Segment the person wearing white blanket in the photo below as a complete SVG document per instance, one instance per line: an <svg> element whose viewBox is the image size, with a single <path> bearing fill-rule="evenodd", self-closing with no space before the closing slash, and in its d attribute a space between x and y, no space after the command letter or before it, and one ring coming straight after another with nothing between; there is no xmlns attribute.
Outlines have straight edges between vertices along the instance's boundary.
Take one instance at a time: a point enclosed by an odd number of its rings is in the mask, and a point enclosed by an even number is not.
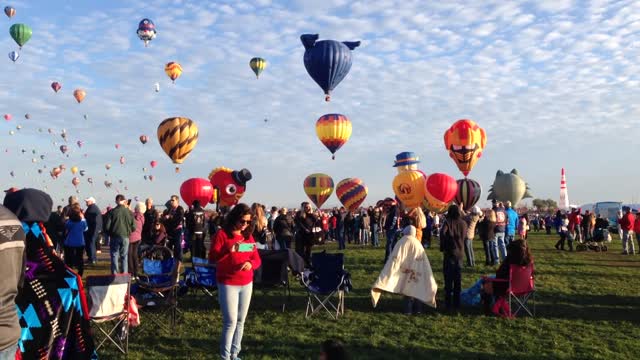
<svg viewBox="0 0 640 360"><path fill-rule="evenodd" d="M401 294L405 296L405 314L419 313L422 307L420 302L435 308L436 304L435 298L437 290L437 285L433 275L429 260L420 241L416 237L416 229L412 224L403 229L404 235L395 246L378 278L371 288L371 295L374 308L376 307L382 292Z"/></svg>

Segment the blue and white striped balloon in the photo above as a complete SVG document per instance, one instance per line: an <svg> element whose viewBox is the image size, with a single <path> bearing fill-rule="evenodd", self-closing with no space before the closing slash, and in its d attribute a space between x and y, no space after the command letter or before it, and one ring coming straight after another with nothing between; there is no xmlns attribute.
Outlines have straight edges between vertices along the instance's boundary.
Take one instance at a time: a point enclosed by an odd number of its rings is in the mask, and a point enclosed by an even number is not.
<svg viewBox="0 0 640 360"><path fill-rule="evenodd" d="M15 51L10 51L8 55L11 60L15 63L18 59L20 56L20 54L19 53Z"/></svg>

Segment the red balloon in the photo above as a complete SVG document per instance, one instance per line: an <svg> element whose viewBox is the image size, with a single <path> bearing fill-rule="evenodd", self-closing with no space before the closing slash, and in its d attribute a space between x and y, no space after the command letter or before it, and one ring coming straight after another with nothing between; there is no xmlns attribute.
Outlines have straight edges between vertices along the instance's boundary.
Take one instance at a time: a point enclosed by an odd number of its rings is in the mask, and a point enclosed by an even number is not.
<svg viewBox="0 0 640 360"><path fill-rule="evenodd" d="M155 168L157 164L157 161L154 160L150 162L150 166L153 168Z"/></svg>
<svg viewBox="0 0 640 360"><path fill-rule="evenodd" d="M57 82L53 82L51 85L52 89L57 93L61 88L62 87L61 84Z"/></svg>
<svg viewBox="0 0 640 360"><path fill-rule="evenodd" d="M446 174L440 173L436 173L429 175L426 181L426 196L427 198L431 197L443 203L448 203L452 201L455 197L457 193L458 187L456 180L452 177Z"/></svg>
<svg viewBox="0 0 640 360"><path fill-rule="evenodd" d="M5 120L10 121L12 117L12 115L10 114L5 114L4 116Z"/></svg>
<svg viewBox="0 0 640 360"><path fill-rule="evenodd" d="M181 185L180 190L180 194L183 200L188 206L192 205L194 200L199 200L201 206L205 206L211 200L213 196L213 187L211 183L208 179L198 178L192 178L187 180Z"/></svg>

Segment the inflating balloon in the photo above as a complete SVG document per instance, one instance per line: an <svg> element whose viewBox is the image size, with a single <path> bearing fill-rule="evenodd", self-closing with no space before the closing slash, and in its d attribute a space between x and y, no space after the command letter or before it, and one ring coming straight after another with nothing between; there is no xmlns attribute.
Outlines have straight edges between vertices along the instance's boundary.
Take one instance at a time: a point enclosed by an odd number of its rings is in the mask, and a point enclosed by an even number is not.
<svg viewBox="0 0 640 360"><path fill-rule="evenodd" d="M256 78L259 78L259 76L266 67L267 65L266 61L262 58L259 57L255 57L250 60L250 68L252 69L256 76Z"/></svg>
<svg viewBox="0 0 640 360"><path fill-rule="evenodd" d="M531 198L528 185L524 179L520 177L517 170L513 169L510 173L504 173L500 170L498 170L494 182L489 191L488 200L494 200L503 202L510 201L514 208L518 203L518 202L524 198Z"/></svg>
<svg viewBox="0 0 640 360"><path fill-rule="evenodd" d="M58 82L52 82L51 87L56 93L62 88L62 85Z"/></svg>
<svg viewBox="0 0 640 360"><path fill-rule="evenodd" d="M316 133L319 139L329 150L332 154L332 159L335 159L335 152L341 148L350 138L352 131L352 125L350 121L346 116L339 114L326 114L319 118L316 123Z"/></svg>
<svg viewBox="0 0 640 360"><path fill-rule="evenodd" d="M24 24L15 24L10 27L10 34L14 41L18 44L20 48L31 38L32 34L32 29L28 26Z"/></svg>
<svg viewBox="0 0 640 360"><path fill-rule="evenodd" d="M446 206L454 199L457 193L457 184L454 178L446 174L440 173L435 173L428 176L425 182L425 197L430 204L435 207Z"/></svg>
<svg viewBox="0 0 640 360"><path fill-rule="evenodd" d="M455 198L455 202L460 205L462 205L463 210L468 210L472 208L479 200L482 192L481 185L477 181L467 178L456 180L458 187L457 193Z"/></svg>
<svg viewBox="0 0 640 360"><path fill-rule="evenodd" d="M445 146L448 151L450 156L457 165L459 169L466 177L475 165L478 160L482 155L483 149L485 148L487 140L485 131L477 124L471 120L463 119L455 122L444 134L444 140Z"/></svg>
<svg viewBox="0 0 640 360"><path fill-rule="evenodd" d="M416 208L421 206L425 196L425 183L426 179L423 172L415 170L406 170L408 171L403 171L397 174L394 179L392 185L394 193L400 202L407 208Z"/></svg>
<svg viewBox="0 0 640 360"><path fill-rule="evenodd" d="M5 13L7 17L12 18L14 15L15 17L16 12L15 8L14 8L11 6L6 6L4 9L4 13Z"/></svg>
<svg viewBox="0 0 640 360"><path fill-rule="evenodd" d="M183 71L181 66L179 63L175 62L170 62L166 64L165 68L165 72L170 79L175 83L175 80L180 77Z"/></svg>
<svg viewBox="0 0 640 360"><path fill-rule="evenodd" d="M137 33L138 37L144 42L145 47L147 47L149 42L156 37L156 33L155 26L152 20L145 18L140 21L138 26Z"/></svg>
<svg viewBox="0 0 640 360"><path fill-rule="evenodd" d="M223 167L218 167L211 171L208 177L214 189L213 195L211 199L211 203L216 203L221 206L229 206L237 204L244 194L246 190L246 183L253 178L250 171L246 169L243 169L236 171Z"/></svg>
<svg viewBox="0 0 640 360"><path fill-rule="evenodd" d="M141 135L139 138L140 141L143 145L147 143L148 141L148 137L145 135Z"/></svg>
<svg viewBox="0 0 640 360"><path fill-rule="evenodd" d="M163 120L158 127L157 135L160 145L164 151L175 164L181 164L195 147L198 140L198 129L195 123L190 119L183 117L174 117Z"/></svg>
<svg viewBox="0 0 640 360"><path fill-rule="evenodd" d="M356 211L366 198L368 191L367 186L363 182L363 181L357 178L347 178L339 182L336 187L336 194L339 200L349 211Z"/></svg>
<svg viewBox="0 0 640 360"><path fill-rule="evenodd" d="M313 79L324 91L326 101L330 101L330 92L347 76L352 64L351 51L360 45L360 41L352 42L340 42L332 40L317 41L320 35L314 34L303 34L300 38L305 48L304 59L304 64L308 73Z"/></svg>
<svg viewBox="0 0 640 360"><path fill-rule="evenodd" d="M333 179L329 176L325 174L319 173L315 173L306 177L303 183L303 187L306 194L309 198L316 206L317 208L321 208L322 206L331 195L334 189L334 184Z"/></svg>
<svg viewBox="0 0 640 360"><path fill-rule="evenodd" d="M14 63L19 59L20 55L19 53L15 51L12 51L8 53L8 56Z"/></svg>
<svg viewBox="0 0 640 360"><path fill-rule="evenodd" d="M198 178L192 178L183 182L180 188L180 195L182 199L188 206L192 206L194 201L198 200L203 207L210 202L213 196L213 187L211 183L208 179Z"/></svg>
<svg viewBox="0 0 640 360"><path fill-rule="evenodd" d="M81 89L76 89L73 94L77 102L80 103L83 101L86 96L86 91L85 91Z"/></svg>

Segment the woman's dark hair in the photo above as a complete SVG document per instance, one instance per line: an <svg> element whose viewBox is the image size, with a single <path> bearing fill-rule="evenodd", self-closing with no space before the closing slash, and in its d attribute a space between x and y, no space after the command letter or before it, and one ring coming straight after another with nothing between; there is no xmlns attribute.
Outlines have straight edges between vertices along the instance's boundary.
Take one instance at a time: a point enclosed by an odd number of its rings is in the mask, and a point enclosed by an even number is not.
<svg viewBox="0 0 640 360"><path fill-rule="evenodd" d="M530 252L527 242L523 240L515 240L510 243L507 247L507 251L508 255L506 260L509 264L516 265L527 265L533 262L533 257Z"/></svg>
<svg viewBox="0 0 640 360"><path fill-rule="evenodd" d="M447 211L447 216L446 214L447 219L454 220L460 218L460 212L459 207L455 204L451 204L453 205L450 205Z"/></svg>
<svg viewBox="0 0 640 360"><path fill-rule="evenodd" d="M324 353L326 360L346 360L350 358L343 344L338 340L329 339L323 342L320 350Z"/></svg>
<svg viewBox="0 0 640 360"><path fill-rule="evenodd" d="M226 233L228 237L232 238L234 234L232 234L235 229L235 225L246 215L251 215L253 218L253 214L249 206L243 203L240 203L233 208L226 216L223 226L223 229ZM248 239L251 234L251 226L247 226L245 230L241 233L245 239Z"/></svg>
<svg viewBox="0 0 640 360"><path fill-rule="evenodd" d="M70 220L74 222L78 222L82 220L81 215L82 211L79 205L76 204L71 207L69 215L69 220Z"/></svg>
<svg viewBox="0 0 640 360"><path fill-rule="evenodd" d="M155 232L158 233L166 233L166 230L164 226L161 221L157 220L156 220L152 229L152 231L155 231L155 227L156 225L160 225L160 227L158 231Z"/></svg>
<svg viewBox="0 0 640 360"><path fill-rule="evenodd" d="M417 227L416 225L417 225L416 219L412 216L408 215L406 215L402 217L401 222L401 227L404 228L410 225Z"/></svg>

